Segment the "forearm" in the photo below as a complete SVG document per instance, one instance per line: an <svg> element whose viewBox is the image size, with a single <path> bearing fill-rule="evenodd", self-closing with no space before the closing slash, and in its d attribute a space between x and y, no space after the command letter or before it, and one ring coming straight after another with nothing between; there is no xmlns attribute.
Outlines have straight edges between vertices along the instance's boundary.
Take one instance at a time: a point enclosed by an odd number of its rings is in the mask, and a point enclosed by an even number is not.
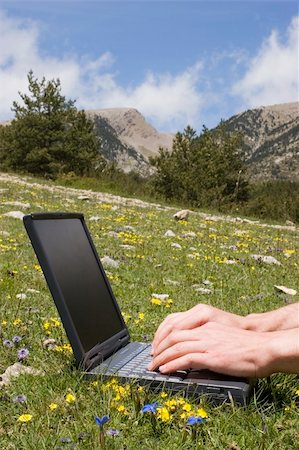
<svg viewBox="0 0 299 450"><path fill-rule="evenodd" d="M299 303L294 303L278 309L271 311L263 313L251 314L243 318L242 324L242 328L249 330L263 332L285 330L297 328L299 327Z"/></svg>
<svg viewBox="0 0 299 450"><path fill-rule="evenodd" d="M269 348L264 350L270 352L269 373L276 373L280 372L287 373L295 373L299 374L299 328L295 328L293 329L270 333L273 337L269 343ZM261 352L263 351L261 348Z"/></svg>

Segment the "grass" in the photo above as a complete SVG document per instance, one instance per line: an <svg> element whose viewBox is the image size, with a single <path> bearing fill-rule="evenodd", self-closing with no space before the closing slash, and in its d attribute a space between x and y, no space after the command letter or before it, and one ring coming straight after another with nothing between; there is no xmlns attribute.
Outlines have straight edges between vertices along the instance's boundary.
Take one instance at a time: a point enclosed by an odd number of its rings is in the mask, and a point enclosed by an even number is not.
<svg viewBox="0 0 299 450"><path fill-rule="evenodd" d="M93 197L88 201L79 200L76 192L42 190L40 185L23 186L15 183L0 181L1 196L0 213L0 373L18 360L17 351L24 347L30 350L22 365L41 370L40 375L20 375L0 390L0 449L8 449L135 449L240 449L275 450L298 449L298 376L276 374L269 380L261 380L247 409L228 404L216 407L203 400L198 402L152 393L134 386L121 387L116 382L86 381L73 366L73 357L54 305L24 229L21 220L6 217L4 213L14 210L31 211L79 211L84 213L100 257L107 255L120 262L119 268L106 269L115 294L128 325L133 340L151 339L162 318L171 312L181 311L203 302L240 314L263 311L279 307L294 299L278 295L273 286L282 285L298 290L298 235L293 231L281 228L261 227L255 224L208 220L197 214L192 214L187 222L175 222L172 217L174 210L164 208L116 205L110 202L101 203ZM273 255L281 262L281 266L260 264L252 259L250 254ZM199 407L207 416L202 424L187 425L188 416L197 414ZM192 285L199 284L204 288L203 280L211 281L212 292L203 296ZM162 409L154 413L141 413L141 407L156 401ZM151 303L153 293L168 294L172 302ZM11 340L16 335L23 339L9 348L2 343L5 339ZM109 414L110 420L102 427L95 423L95 416L100 418ZM51 338L58 344L54 349L44 347L44 341ZM4 203L17 201L30 204L27 208ZM171 239L163 236L169 228L177 235ZM105 433L116 428L116 437ZM98 221L90 220L92 216L100 216ZM173 243L180 244L181 248L171 247ZM227 264L227 260L234 260L236 264Z"/></svg>

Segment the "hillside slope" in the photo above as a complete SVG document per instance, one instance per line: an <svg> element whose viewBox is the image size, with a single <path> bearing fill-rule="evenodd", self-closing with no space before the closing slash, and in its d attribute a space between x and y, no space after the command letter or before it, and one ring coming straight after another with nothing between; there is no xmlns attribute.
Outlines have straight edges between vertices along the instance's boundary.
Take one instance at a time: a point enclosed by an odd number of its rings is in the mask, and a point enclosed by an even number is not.
<svg viewBox="0 0 299 450"><path fill-rule="evenodd" d="M276 179L287 179L294 180L299 178L299 102L285 104L268 106L250 110L244 112L236 115L224 122L228 131L240 131L244 137L244 145L246 160L249 167L249 172L253 180Z"/></svg>

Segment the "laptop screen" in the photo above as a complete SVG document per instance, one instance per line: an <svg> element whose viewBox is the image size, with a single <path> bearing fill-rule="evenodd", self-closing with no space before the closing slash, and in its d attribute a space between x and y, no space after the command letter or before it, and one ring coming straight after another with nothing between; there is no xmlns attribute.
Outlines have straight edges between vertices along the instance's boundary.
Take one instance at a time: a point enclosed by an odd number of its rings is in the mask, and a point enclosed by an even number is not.
<svg viewBox="0 0 299 450"><path fill-rule="evenodd" d="M65 303L71 317L85 353L97 344L105 341L122 330L124 326L119 313L115 305L107 284L80 219L76 218L64 218L66 219L34 220L34 228L40 242L41 247L59 287Z"/></svg>

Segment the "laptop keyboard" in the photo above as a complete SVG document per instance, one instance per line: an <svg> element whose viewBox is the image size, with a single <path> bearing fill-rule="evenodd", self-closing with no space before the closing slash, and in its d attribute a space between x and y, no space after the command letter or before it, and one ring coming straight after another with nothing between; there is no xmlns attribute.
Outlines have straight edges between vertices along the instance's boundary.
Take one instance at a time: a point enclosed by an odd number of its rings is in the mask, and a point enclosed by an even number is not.
<svg viewBox="0 0 299 450"><path fill-rule="evenodd" d="M110 357L93 370L99 373L103 373L106 375L114 375L127 378L140 378L158 381L174 381L172 382L182 381L186 375L186 371L177 372L173 374L162 374L157 371L148 371L147 368L152 358L150 354L151 346L150 344L132 342Z"/></svg>

